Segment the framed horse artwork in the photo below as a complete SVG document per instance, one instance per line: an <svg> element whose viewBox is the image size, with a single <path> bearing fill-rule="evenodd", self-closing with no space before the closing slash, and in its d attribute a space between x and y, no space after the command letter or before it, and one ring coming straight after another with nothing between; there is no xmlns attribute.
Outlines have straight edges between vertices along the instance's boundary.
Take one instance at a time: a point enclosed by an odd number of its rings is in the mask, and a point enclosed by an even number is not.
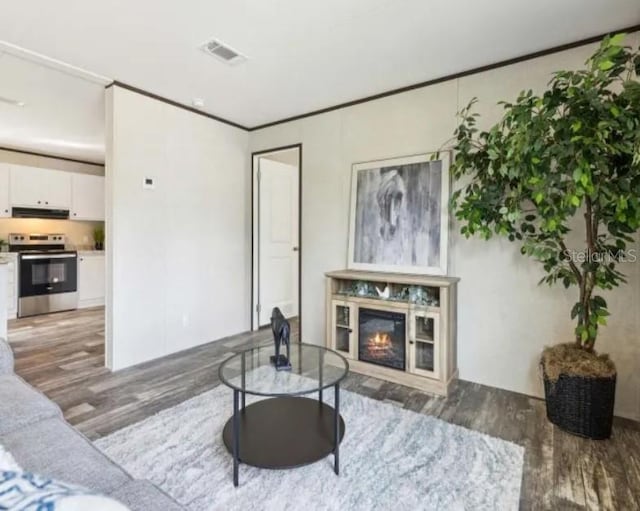
<svg viewBox="0 0 640 511"><path fill-rule="evenodd" d="M353 164L352 179L348 257L348 269L421 274L446 275L449 219L449 174L450 152L441 152L438 159L432 160L432 153Z"/></svg>

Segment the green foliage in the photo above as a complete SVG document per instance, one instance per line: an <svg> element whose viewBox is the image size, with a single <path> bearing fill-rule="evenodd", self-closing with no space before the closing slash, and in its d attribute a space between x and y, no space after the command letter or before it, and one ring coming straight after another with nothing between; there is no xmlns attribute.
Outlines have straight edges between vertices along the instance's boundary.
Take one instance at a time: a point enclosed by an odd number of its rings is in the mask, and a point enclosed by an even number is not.
<svg viewBox="0 0 640 511"><path fill-rule="evenodd" d="M99 243L104 243L105 235L104 228L102 227L98 227L94 228L93 233L94 242Z"/></svg>
<svg viewBox="0 0 640 511"><path fill-rule="evenodd" d="M577 321L576 342L585 349L592 350L600 326L606 324L607 305L603 298L593 295L595 289L610 290L626 281L618 268L628 244L640 226L640 52L623 45L624 33L604 39L583 70L556 72L541 97L529 90L521 92L514 103L503 102L504 114L501 120L486 132L477 128L478 114L473 112L474 100L460 113L461 121L454 135L453 177L469 183L452 195L452 208L462 224L461 233L466 236L478 235L487 240L498 234L521 244L521 253L531 257L543 264L546 275L541 281L550 285L560 281L565 287L576 286L581 290L579 298L570 315ZM578 255L569 251L566 242L572 217L583 214L585 250Z"/></svg>

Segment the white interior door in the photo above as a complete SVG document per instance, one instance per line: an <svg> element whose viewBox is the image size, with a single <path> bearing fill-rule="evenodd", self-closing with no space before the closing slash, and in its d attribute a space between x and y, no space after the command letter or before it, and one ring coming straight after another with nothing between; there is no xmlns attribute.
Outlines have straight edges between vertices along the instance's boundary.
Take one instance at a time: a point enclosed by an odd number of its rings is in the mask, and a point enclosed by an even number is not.
<svg viewBox="0 0 640 511"><path fill-rule="evenodd" d="M258 209L259 213L258 222L259 253L258 258L258 280L259 326L268 325L273 307L279 307L284 315L289 318L298 315L299 243L298 237L299 207L299 172L296 166L260 157L258 161Z"/></svg>

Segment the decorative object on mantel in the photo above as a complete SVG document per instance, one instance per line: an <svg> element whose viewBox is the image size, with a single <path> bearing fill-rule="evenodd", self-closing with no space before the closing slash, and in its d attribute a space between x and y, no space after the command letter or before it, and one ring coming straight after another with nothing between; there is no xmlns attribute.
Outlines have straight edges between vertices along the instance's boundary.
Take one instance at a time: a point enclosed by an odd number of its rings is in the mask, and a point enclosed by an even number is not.
<svg viewBox="0 0 640 511"><path fill-rule="evenodd" d="M377 292L379 297L383 299L389 299L390 295L390 289L388 284L381 290L378 286L374 286Z"/></svg>
<svg viewBox="0 0 640 511"><path fill-rule="evenodd" d="M287 370L291 370L290 355L290 325L278 307L275 307L272 312L271 321L271 325L274 338L275 350L275 355L271 356L270 359L272 363L278 371ZM281 353L280 350L282 346L286 347L286 355Z"/></svg>
<svg viewBox="0 0 640 511"><path fill-rule="evenodd" d="M327 320L326 345L346 357L353 371L441 395L446 395L453 380L457 377L456 332L457 283L459 279L453 277L367 272L352 270L344 270L326 273L326 302ZM358 290L366 290L367 294L361 294Z"/></svg>
<svg viewBox="0 0 640 511"><path fill-rule="evenodd" d="M367 296L371 294L371 287L370 283L363 281L356 281L354 284L355 295L360 296Z"/></svg>
<svg viewBox="0 0 640 511"><path fill-rule="evenodd" d="M478 234L487 240L497 233L522 244L521 253L541 262L547 275L540 281L552 285L559 281L566 287L579 287L579 297L570 314L577 323L574 343L553 346L544 351L541 362L549 421L570 432L595 439L608 438L611 433L615 396L616 370L612 361L593 350L600 326L606 325L609 312L605 298L594 294L595 289L610 291L626 281L619 264L636 261L635 249L629 247L640 228L640 85L637 74L640 64L640 51L623 46L625 34L611 37L606 37L582 70L556 72L542 96L535 96L531 90L521 93L514 103L504 103L504 116L496 125L480 133L476 125L477 113L472 113L473 101L459 114L462 120L454 134L456 157L452 167L453 176L468 183L463 189L455 192L452 200L456 217L462 222L461 233L467 236ZM586 246L575 248L570 243L574 240L586 239ZM568 237L569 232L581 225L578 217L585 217L578 234Z"/></svg>
<svg viewBox="0 0 640 511"><path fill-rule="evenodd" d="M384 288L381 292L380 284L364 281L353 281L348 279L339 282L336 292L338 294L348 296L356 296L365 298L389 300L401 302L412 303L418 305L439 307L438 289L434 287L414 285L403 285L386 283Z"/></svg>
<svg viewBox="0 0 640 511"><path fill-rule="evenodd" d="M405 273L446 275L447 268L449 177L449 153L442 153L435 161L432 154L426 154L354 164L352 170L352 179L348 263L349 269Z"/></svg>
<svg viewBox="0 0 640 511"><path fill-rule="evenodd" d="M429 289L422 286L408 286L408 298L411 303L419 305L426 305L438 307L439 303L438 299L434 297L429 293Z"/></svg>

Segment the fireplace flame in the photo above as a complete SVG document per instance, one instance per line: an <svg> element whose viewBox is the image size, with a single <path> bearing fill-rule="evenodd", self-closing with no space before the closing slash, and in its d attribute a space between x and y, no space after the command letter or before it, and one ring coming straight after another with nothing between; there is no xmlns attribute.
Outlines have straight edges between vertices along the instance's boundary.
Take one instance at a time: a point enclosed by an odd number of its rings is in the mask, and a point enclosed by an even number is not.
<svg viewBox="0 0 640 511"><path fill-rule="evenodd" d="M367 340L367 347L370 352L374 352L385 351L391 349L392 345L391 338L388 333L383 333L377 332Z"/></svg>

